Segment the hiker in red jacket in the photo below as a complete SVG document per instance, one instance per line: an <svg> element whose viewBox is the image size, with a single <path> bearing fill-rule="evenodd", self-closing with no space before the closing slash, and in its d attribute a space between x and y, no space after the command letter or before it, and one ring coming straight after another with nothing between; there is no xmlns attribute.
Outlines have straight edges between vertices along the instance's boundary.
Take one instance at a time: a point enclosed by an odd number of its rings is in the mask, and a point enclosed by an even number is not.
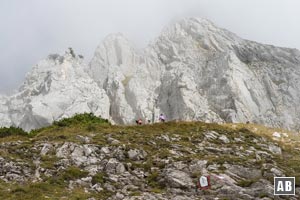
<svg viewBox="0 0 300 200"><path fill-rule="evenodd" d="M137 126L138 125L142 125L142 119L141 118L137 120L136 121Z"/></svg>

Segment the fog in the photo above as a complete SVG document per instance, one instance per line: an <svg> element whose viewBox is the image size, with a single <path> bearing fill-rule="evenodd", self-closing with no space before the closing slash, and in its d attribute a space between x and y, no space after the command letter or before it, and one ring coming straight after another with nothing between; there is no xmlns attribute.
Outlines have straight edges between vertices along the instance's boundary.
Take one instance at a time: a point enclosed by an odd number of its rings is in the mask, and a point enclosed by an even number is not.
<svg viewBox="0 0 300 200"><path fill-rule="evenodd" d="M300 28L299 24L300 14L300 1L295 0L196 0L77 0L1 0L0 5L0 93L10 93L20 85L24 79L25 75L33 65L51 53L63 53L68 47L72 47L76 53L84 55L86 62L90 60L97 45L110 33L121 32L139 48L145 47L149 42L159 35L163 27L176 20L186 17L202 17L210 20L220 27L227 29L246 39L253 40L263 43L300 49Z"/></svg>

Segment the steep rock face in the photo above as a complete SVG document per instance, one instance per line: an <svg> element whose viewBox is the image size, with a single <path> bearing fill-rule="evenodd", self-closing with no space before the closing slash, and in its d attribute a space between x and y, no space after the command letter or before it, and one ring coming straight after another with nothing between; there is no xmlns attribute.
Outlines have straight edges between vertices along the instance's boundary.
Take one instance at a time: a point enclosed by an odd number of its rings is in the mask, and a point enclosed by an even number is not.
<svg viewBox="0 0 300 200"><path fill-rule="evenodd" d="M107 96L104 91L97 86L96 82L92 80L84 70L84 65L80 59L68 52L63 56L55 55L51 55L46 59L39 62L26 77L26 79L19 92L8 99L5 107L1 109L2 118L8 120L4 126L11 125L21 127L26 130L30 130L34 128L41 127L50 124L53 120L57 120L65 117L69 117L77 113L88 112L92 112L105 118L109 118L109 101Z"/></svg>
<svg viewBox="0 0 300 200"><path fill-rule="evenodd" d="M156 56L156 53L151 49L147 52L140 52L134 49L127 39L121 34L109 35L96 50L95 55L90 64L88 71L91 76L97 81L98 85L106 91L110 99L110 117L117 123L127 124L134 122L134 120L140 117L145 118L152 119L155 107L154 100L158 95L157 89L161 84L161 73L164 69L164 67L159 61ZM154 118L158 116L158 111L157 111Z"/></svg>
<svg viewBox="0 0 300 200"><path fill-rule="evenodd" d="M7 107L8 102L8 98L4 96L1 96L0 94L0 116L1 126L7 127L11 125L11 120L7 117L8 109L8 105Z"/></svg>
<svg viewBox="0 0 300 200"><path fill-rule="evenodd" d="M194 118L201 120L201 115L197 115L196 109L189 108L200 108L204 105L208 105L209 110L215 113L217 117L228 122L242 122L249 121L256 122L272 126L299 129L296 124L299 119L299 109L296 104L300 99L299 85L300 75L300 52L296 50L276 47L243 40L225 30L219 29L209 22L201 19L190 19L181 21L168 29L159 39L156 45L158 53L163 60L170 72L176 68L176 73L172 73L175 80L175 84L183 83L178 91L183 103L179 107L178 113L183 113L190 111L191 114L185 114L184 119L191 117L194 113ZM179 117L178 114L173 117L171 112L179 101L173 100L173 109L164 109L173 118ZM203 98L207 101L191 101L197 99ZM165 99L171 100L167 96Z"/></svg>
<svg viewBox="0 0 300 200"><path fill-rule="evenodd" d="M293 129L300 129L296 122L300 120L299 109L296 103L300 101L299 83L300 77L300 51L293 49L281 48L244 40L233 34L217 27L207 20L191 18L183 20L165 29L159 38L142 52L133 49L127 40L120 35L109 36L98 48L90 66L90 73L97 82L107 91L111 101L111 116L117 123L128 123L139 117L150 119L157 116L160 112L165 113L170 120L203 120L213 122L254 122L276 127L281 127Z"/></svg>
<svg viewBox="0 0 300 200"><path fill-rule="evenodd" d="M138 50L121 34L110 35L99 45L92 60L87 67L80 59L69 54L62 57L55 55L39 63L28 76L19 93L10 98L0 97L1 106L0 111L1 126L15 125L27 129L39 127L49 123L54 120L71 115L77 112L94 112L119 124L131 124L138 118L155 121L160 113L164 113L168 120L200 120L210 122L244 122L249 121L275 127L279 127L299 130L300 110L298 106L300 99L300 52L295 49L281 48L244 40L226 30L217 27L208 20L193 18L182 20L166 28L158 38L143 50Z"/></svg>

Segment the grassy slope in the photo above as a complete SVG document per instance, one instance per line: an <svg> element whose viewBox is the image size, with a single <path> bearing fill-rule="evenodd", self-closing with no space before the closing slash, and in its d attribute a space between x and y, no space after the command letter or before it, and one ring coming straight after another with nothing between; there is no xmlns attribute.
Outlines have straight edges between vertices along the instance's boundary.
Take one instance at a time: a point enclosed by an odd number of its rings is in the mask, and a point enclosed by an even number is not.
<svg viewBox="0 0 300 200"><path fill-rule="evenodd" d="M181 161L188 162L194 159L204 159L217 164L229 163L245 165L249 164L247 159L231 155L225 155L221 158L216 156L202 154L199 152L196 154L190 154L188 149L193 149L197 144L203 140L205 131L214 131L223 134L232 139L242 134L246 138L244 143L235 143L225 144L219 143L223 147L227 145L255 146L255 142L252 142L257 138L265 137L269 140L272 140L272 134L277 130L251 124L227 124L223 125L202 123L202 122L170 122L162 124L155 124L139 126L113 126L108 123L86 123L82 124L78 123L63 125L58 124L35 131L30 136L14 135L0 138L0 143L16 141L23 141L22 145L8 149L0 149L0 156L5 158L16 159L20 158L26 161L29 165L33 165L31 156L17 152L16 150L29 148L38 142L55 142L62 143L66 141L78 143L83 143L78 139L78 135L90 137L93 144L106 145L108 135L118 140L128 148L142 148L150 154L144 163L132 163L143 168L147 171L152 167L163 167L161 163L156 163L151 159L155 157L166 158L173 155L168 151L174 144L183 147L181 152L185 155L175 159ZM84 199L92 196L101 199L111 195L106 190L101 193L85 193L82 188L76 188L71 191L64 189L68 186L64 180L70 180L79 178L85 174L76 168L71 168L56 177L44 178L42 182L22 185L5 183L0 180L0 199ZM275 158L276 162L284 169L288 176L296 176L300 177L300 153L295 147L299 147L299 140L296 134L288 132L289 138L285 141L273 141L279 143L283 150L283 156ZM46 168L51 168L57 160L54 156L46 156L42 158L42 165ZM162 188L156 184L156 174L151 174L148 179L149 185L153 186L153 192L159 192ZM168 142L158 138L162 135L166 135L173 138L178 138L178 141ZM92 179L99 182L103 181L105 174L99 174ZM266 160L262 160L257 166L270 161ZM297 185L300 185L300 180L297 180Z"/></svg>

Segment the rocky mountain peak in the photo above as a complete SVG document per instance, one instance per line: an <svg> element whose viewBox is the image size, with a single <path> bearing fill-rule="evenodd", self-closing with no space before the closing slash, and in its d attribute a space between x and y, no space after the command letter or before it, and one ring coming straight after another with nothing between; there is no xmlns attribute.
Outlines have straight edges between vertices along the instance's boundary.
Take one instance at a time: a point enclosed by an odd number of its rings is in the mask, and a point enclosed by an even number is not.
<svg viewBox="0 0 300 200"><path fill-rule="evenodd" d="M239 37L232 33L224 29L218 27L210 21L202 18L186 18L175 23L165 28L160 37L161 39L158 41L165 40L170 40L176 43L181 43L182 41L189 40L193 41L197 46L205 50L220 51L225 51L233 47L231 45L237 44L242 41Z"/></svg>
<svg viewBox="0 0 300 200"><path fill-rule="evenodd" d="M118 33L116 34L112 34L106 37L103 41L97 48L95 52L94 56L90 64L89 74L98 82L100 86L103 86L105 80L109 74L115 72L113 71L118 71L125 74L127 76L132 76L135 67L139 61L139 57L136 52L131 43L127 40L123 34Z"/></svg>
<svg viewBox="0 0 300 200"><path fill-rule="evenodd" d="M106 37L97 48L89 66L70 49L62 56L54 54L39 62L27 76L26 80L19 92L11 97L6 107L1 112L2 126L12 125L21 126L32 121L25 118L35 119L34 125L28 127L36 128L65 116L80 112L95 112L119 124L132 124L138 118L155 121L160 113L164 113L168 120L198 120L210 122L249 122L290 129L299 130L300 111L298 105L300 98L300 54L298 50L266 45L242 39L227 30L219 28L208 20L196 18L187 18L179 21L165 28L160 36L152 43L142 51L138 51L122 34L113 34ZM50 113L40 114L41 109ZM30 112L22 112L27 107ZM42 117L43 124L39 122Z"/></svg>
<svg viewBox="0 0 300 200"><path fill-rule="evenodd" d="M36 93L42 93L49 92L51 84L55 83L59 85L68 84L73 81L74 81L78 78L84 77L88 79L88 75L84 71L86 67L82 61L74 52L70 47L63 55L55 54L51 54L45 59L37 63L27 75L24 84L20 87L20 92L31 93L32 95L36 95Z"/></svg>
<svg viewBox="0 0 300 200"><path fill-rule="evenodd" d="M64 55L52 54L45 59L39 62L32 68L31 72L27 74L25 81L19 90L19 92L12 96L6 101L0 99L5 107L0 110L1 114L0 116L3 121L3 126L12 126L21 127L26 130L29 130L47 125L58 119L74 115L75 113L88 112L92 112L100 116L100 115L106 118L110 118L108 113L109 107L101 107L98 105L105 105L109 104L107 96L103 90L99 88L97 84L86 72L87 66L82 62L82 58L74 53L74 52L71 48L66 51Z"/></svg>

